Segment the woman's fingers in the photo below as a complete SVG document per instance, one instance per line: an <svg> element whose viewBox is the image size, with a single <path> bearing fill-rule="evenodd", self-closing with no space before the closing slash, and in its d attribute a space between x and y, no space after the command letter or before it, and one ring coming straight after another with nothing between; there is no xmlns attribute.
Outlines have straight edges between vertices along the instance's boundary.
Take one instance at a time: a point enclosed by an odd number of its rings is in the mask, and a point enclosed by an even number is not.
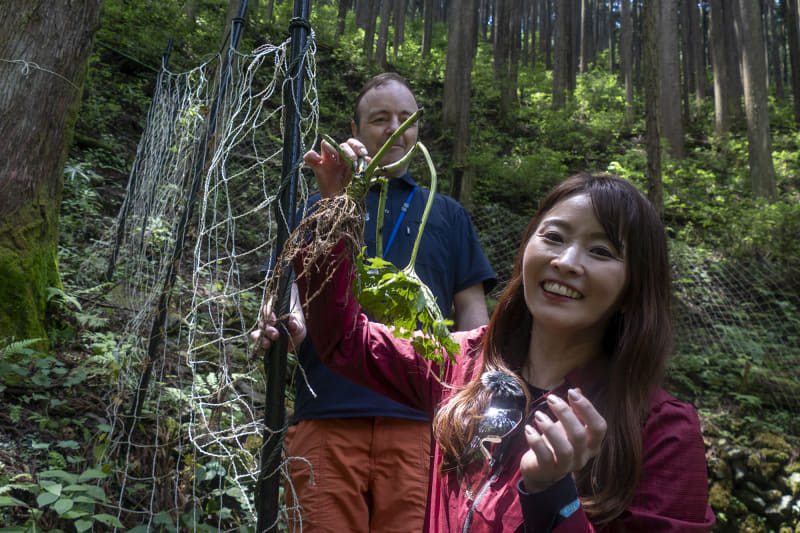
<svg viewBox="0 0 800 533"><path fill-rule="evenodd" d="M539 411L534 414L534 427L526 426L526 438L531 451L524 456L520 466L526 487L534 492L543 490L565 476L582 468L598 453L607 428L605 419L599 414L590 401L573 388L569 393L569 403L553 394L548 396L547 403L556 420Z"/></svg>

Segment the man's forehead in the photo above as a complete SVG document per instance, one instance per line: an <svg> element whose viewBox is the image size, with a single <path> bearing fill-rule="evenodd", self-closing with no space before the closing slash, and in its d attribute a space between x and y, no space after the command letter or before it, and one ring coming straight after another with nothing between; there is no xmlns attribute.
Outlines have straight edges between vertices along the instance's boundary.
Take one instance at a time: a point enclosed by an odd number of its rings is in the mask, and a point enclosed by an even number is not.
<svg viewBox="0 0 800 533"><path fill-rule="evenodd" d="M405 112L412 114L417 111L418 107L414 96L408 88L397 82L391 81L373 88L366 92L359 103L359 110L363 113L375 114L383 112L391 112L396 111Z"/></svg>

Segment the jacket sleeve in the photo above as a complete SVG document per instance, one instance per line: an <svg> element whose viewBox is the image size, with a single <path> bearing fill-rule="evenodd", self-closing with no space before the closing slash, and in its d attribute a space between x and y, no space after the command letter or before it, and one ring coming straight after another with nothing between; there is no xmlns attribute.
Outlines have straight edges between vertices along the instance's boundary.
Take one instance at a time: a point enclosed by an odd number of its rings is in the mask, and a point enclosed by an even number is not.
<svg viewBox="0 0 800 533"><path fill-rule="evenodd" d="M344 256L344 246L340 241L330 258L325 258L303 271L301 256L295 259L294 264L300 298L306 315L307 329L315 348L324 364L345 377L394 400L432 415L442 392L442 387L438 379L440 368L417 354L408 339L395 338L390 328L378 323L370 322L360 309L351 288L356 273Z"/></svg>
<svg viewBox="0 0 800 533"><path fill-rule="evenodd" d="M566 517L556 515L564 509L559 506L550 506L549 512L553 514L552 527L537 527L526 520L526 533L575 533L596 532L661 533L703 533L712 531L715 521L715 516L708 503L708 486L705 450L697 414L692 406L670 398L655 405L643 429L643 466L639 487L633 502L621 516L602 528L595 528L581 506ZM522 504L535 507L536 501L520 499ZM539 499L547 499L547 494L542 493ZM564 500L549 498L551 502Z"/></svg>

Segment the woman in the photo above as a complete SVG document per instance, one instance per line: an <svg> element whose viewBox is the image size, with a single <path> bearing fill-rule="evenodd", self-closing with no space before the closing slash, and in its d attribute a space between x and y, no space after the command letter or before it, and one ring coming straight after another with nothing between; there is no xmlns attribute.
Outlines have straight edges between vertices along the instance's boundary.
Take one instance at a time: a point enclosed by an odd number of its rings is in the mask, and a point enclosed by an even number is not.
<svg viewBox="0 0 800 533"><path fill-rule="evenodd" d="M511 278L487 327L454 335L461 348L456 360L440 368L417 356L408 340L396 339L388 327L367 321L351 294L352 270L341 263L330 279L324 272L337 258L310 273L298 273L298 284L315 345L324 363L357 382L433 415L436 444L426 525L429 532L711 531L715 518L708 504L706 463L698 416L692 407L673 398L659 387L671 345L669 264L665 234L660 219L645 197L629 183L617 176L580 174L565 180L546 197L526 230ZM320 182L320 190L336 191L336 184Z"/></svg>

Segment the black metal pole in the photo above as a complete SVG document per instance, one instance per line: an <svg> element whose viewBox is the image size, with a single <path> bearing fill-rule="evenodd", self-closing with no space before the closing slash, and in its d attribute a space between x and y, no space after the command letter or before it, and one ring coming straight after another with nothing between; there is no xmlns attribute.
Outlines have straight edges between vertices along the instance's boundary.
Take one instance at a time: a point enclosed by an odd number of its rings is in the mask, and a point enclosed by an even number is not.
<svg viewBox="0 0 800 533"><path fill-rule="evenodd" d="M131 414L130 431L134 428L151 378L153 365L157 355L157 351L163 344L165 337L165 326L170 293L174 285L178 267L182 254L188 224L192 217L195 200L200 185L210 140L216 129L219 106L224 98L230 74L229 53L224 60L216 97L209 114L209 121L200 148L201 152L194 165L191 187L183 214L176 231L176 242L157 306L156 314L151 328L145 366L137 391ZM248 0L241 0L239 17L233 25L234 29L230 46L232 51L238 46L242 23L246 12Z"/></svg>
<svg viewBox="0 0 800 533"><path fill-rule="evenodd" d="M283 333L266 353L264 365L267 370L267 394L265 412L265 430L261 451L261 468L256 489L257 533L277 531L280 505L279 496L281 450L287 424L285 409L285 396L288 343L287 329L284 322ZM295 0L291 27L291 87L290 96L284 95L286 134L283 147L282 172L283 176L276 213L278 228L275 249L281 251L295 225L297 179L301 157L300 119L304 88L305 65L304 58L309 26L308 21L310 9L309 0ZM290 266L279 273L278 294L278 316L287 317L290 310L291 286L294 277Z"/></svg>

